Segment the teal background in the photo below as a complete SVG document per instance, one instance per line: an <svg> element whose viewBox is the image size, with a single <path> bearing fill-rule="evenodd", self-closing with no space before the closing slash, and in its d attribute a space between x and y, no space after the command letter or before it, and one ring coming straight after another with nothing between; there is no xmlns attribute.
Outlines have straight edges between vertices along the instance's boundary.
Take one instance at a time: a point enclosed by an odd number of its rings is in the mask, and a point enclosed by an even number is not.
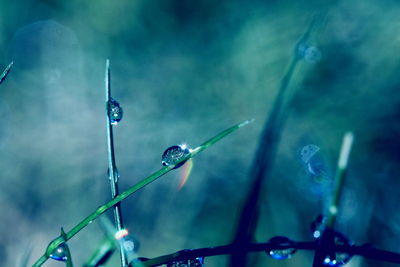
<svg viewBox="0 0 400 267"><path fill-rule="evenodd" d="M400 122L399 95L400 3L388 0L313 1L170 0L68 1L0 0L0 65L2 70L13 60L14 66L6 80L0 86L0 205L2 212L0 223L0 261L2 266L17 266L26 250L32 249L30 264L42 254L50 240L59 235L60 227L68 230L96 208L110 199L107 169L104 81L105 59L111 60L113 97L124 107L124 117L114 132L117 163L120 174L120 189L124 190L161 167L161 155L167 147L184 142L193 148L225 128L246 119L254 118L255 122L226 138L195 158L192 173L185 187L178 192L180 170L174 171L127 199L122 205L126 227L141 243L140 256L153 257L185 249L227 244L232 240L240 209L250 182L248 176L261 131L296 43L316 13L325 14L310 42L321 50L321 60L315 63L301 62L291 82L287 118L272 172L263 188L261 213L256 234L257 242L263 242L276 235L285 235L296 240L311 240L309 225L316 215L324 211L327 191L318 192L318 181L313 180L299 155L303 145L314 144L321 148L317 155L330 180L333 176L343 133L354 131L355 141L336 228L357 243L370 242L383 249L398 251L400 227L399 200ZM69 242L75 265L81 266L94 250L104 235L97 223L93 223ZM261 253L253 258L253 266L311 266L312 252L298 252L291 260L278 262ZM394 266L355 258L347 266ZM226 256L206 259L206 266L226 266ZM107 266L119 266L116 255ZM62 266L62 263L48 261L44 266Z"/></svg>

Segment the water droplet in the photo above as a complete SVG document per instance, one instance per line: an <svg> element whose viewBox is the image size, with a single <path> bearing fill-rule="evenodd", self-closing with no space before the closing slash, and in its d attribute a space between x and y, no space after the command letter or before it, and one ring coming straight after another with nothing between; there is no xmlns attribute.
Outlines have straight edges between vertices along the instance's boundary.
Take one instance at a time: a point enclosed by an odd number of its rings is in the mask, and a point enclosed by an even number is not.
<svg viewBox="0 0 400 267"><path fill-rule="evenodd" d="M182 261L178 261L170 263L167 264L167 267L204 267L204 258L202 257L198 257L198 258L187 260Z"/></svg>
<svg viewBox="0 0 400 267"><path fill-rule="evenodd" d="M114 176L115 182L119 182L118 181L120 177L118 170L115 168L114 171ZM111 180L110 171L108 167L107 171L107 175L109 179L110 180Z"/></svg>
<svg viewBox="0 0 400 267"><path fill-rule="evenodd" d="M326 217L322 216L323 215L318 215L316 219L311 223L311 230L314 238L316 239L320 238L322 234L325 229Z"/></svg>
<svg viewBox="0 0 400 267"><path fill-rule="evenodd" d="M132 236L128 235L124 237L121 240L122 245L126 252L131 253L137 252L139 248L139 244L138 240L134 239Z"/></svg>
<svg viewBox="0 0 400 267"><path fill-rule="evenodd" d="M286 248L278 249L273 249L266 252L273 258L278 260L282 260L290 258L296 251L296 249L292 247L294 246L293 241L286 237L281 236L272 237L269 241L271 244L276 245L286 246Z"/></svg>
<svg viewBox="0 0 400 267"><path fill-rule="evenodd" d="M108 114L110 121L110 122L112 125L116 125L121 121L123 114L123 110L119 103L115 100L111 98L110 99L108 103Z"/></svg>
<svg viewBox="0 0 400 267"><path fill-rule="evenodd" d="M308 144L301 149L300 153L301 159L305 164L309 163L310 159L321 149L319 147L313 144Z"/></svg>
<svg viewBox="0 0 400 267"><path fill-rule="evenodd" d="M311 46L307 48L304 53L304 60L310 63L315 63L321 60L322 55L320 51L317 47L313 46Z"/></svg>
<svg viewBox="0 0 400 267"><path fill-rule="evenodd" d="M335 252L335 253L334 257L328 256L324 259L324 264L328 266L336 266L334 267L342 266L349 262L352 256L352 255L349 254L344 252ZM338 232L335 232L334 241L336 246L350 246L351 244L350 240L342 234Z"/></svg>
<svg viewBox="0 0 400 267"><path fill-rule="evenodd" d="M64 242L63 242L56 248L53 251L49 256L51 258L58 261L66 261L68 257L67 258L69 247L68 249L68 245Z"/></svg>
<svg viewBox="0 0 400 267"><path fill-rule="evenodd" d="M328 173L328 171L323 159L318 154L320 148L313 144L309 144L301 148L300 157L306 172L311 179L312 183L307 185L308 189L312 190L315 195L321 196L327 190L329 186L331 181L331 177Z"/></svg>
<svg viewBox="0 0 400 267"><path fill-rule="evenodd" d="M298 45L297 50L297 56L302 59L310 63L314 63L318 62L321 58L322 57L322 53L320 51L316 46L310 45L306 43L302 43Z"/></svg>
<svg viewBox="0 0 400 267"><path fill-rule="evenodd" d="M180 161L183 157L187 156L190 152L190 149L185 145L175 145L170 147L165 150L162 156L162 163L164 166L168 166L174 164L175 164ZM175 166L175 168L178 168L183 165L186 161L184 161Z"/></svg>
<svg viewBox="0 0 400 267"><path fill-rule="evenodd" d="M316 178L315 181L318 182L324 182L326 177L326 170L325 166L321 160L316 158L312 158L307 164L306 166L308 173L312 176Z"/></svg>

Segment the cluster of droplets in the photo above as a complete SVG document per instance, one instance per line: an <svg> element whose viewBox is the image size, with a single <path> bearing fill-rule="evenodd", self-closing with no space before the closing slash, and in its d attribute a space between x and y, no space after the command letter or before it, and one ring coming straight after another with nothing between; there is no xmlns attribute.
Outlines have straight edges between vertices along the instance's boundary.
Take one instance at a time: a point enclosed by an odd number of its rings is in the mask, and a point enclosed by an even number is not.
<svg viewBox="0 0 400 267"><path fill-rule="evenodd" d="M343 252L339 252L337 251L331 256L327 256L324 260L324 265L329 266L337 267L342 266L349 262L352 257L352 255L348 253ZM349 239L342 234L338 232L334 232L334 242L335 246L351 246L351 243Z"/></svg>
<svg viewBox="0 0 400 267"><path fill-rule="evenodd" d="M118 124L121 120L123 115L123 110L119 103L115 100L113 98L109 98L111 99L108 102L108 114L110 121L111 124L114 125Z"/></svg>
<svg viewBox="0 0 400 267"><path fill-rule="evenodd" d="M204 257L197 257L199 258L189 259L190 260L177 261L170 263L167 264L167 267L204 267Z"/></svg>
<svg viewBox="0 0 400 267"><path fill-rule="evenodd" d="M271 238L269 241L270 244L274 246L277 245L285 247L283 248L267 250L268 255L275 259L280 260L284 260L289 258L296 253L296 249L294 247L294 242L288 238L283 236L278 236Z"/></svg>
<svg viewBox="0 0 400 267"><path fill-rule="evenodd" d="M349 262L352 256L350 254L343 252L335 252L327 256L324 260L324 265L337 267L342 266ZM311 223L311 229L313 237L317 240L321 238L326 228L326 217L322 216L323 215L318 215L316 219ZM350 240L341 233L335 231L333 234L334 246L351 246Z"/></svg>
<svg viewBox="0 0 400 267"><path fill-rule="evenodd" d="M180 145L175 145L170 147L165 150L162 156L162 164L165 166L173 165L179 162L180 161L190 153L190 149L184 144ZM184 162L181 162L173 168L178 168L182 166L186 161L182 161Z"/></svg>
<svg viewBox="0 0 400 267"><path fill-rule="evenodd" d="M55 248L49 256L49 258L59 261L66 261L68 258L69 250L68 245L64 242L63 242Z"/></svg>
<svg viewBox="0 0 400 267"><path fill-rule="evenodd" d="M315 63L321 60L322 55L319 49L315 46L311 45L307 43L301 42L296 48L296 53L297 57L304 60L309 63Z"/></svg>

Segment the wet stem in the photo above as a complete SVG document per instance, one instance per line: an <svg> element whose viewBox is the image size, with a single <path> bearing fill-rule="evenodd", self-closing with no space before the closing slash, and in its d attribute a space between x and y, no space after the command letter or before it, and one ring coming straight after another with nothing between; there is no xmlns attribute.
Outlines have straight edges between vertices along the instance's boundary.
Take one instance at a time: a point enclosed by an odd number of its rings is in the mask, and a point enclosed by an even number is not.
<svg viewBox="0 0 400 267"><path fill-rule="evenodd" d="M49 244L45 252L32 266L35 267L42 266L46 262L53 250L59 246L60 244L69 240L84 228L91 223L101 215L137 191L169 172L182 162L187 161L228 135L254 121L252 120L246 120L227 129L221 132L194 149L190 153L174 164L169 165L160 169L131 187L103 205L99 207L92 213L85 218L64 235L56 238Z"/></svg>
<svg viewBox="0 0 400 267"><path fill-rule="evenodd" d="M114 148L113 135L113 127L111 123L110 112L111 90L111 85L110 80L111 76L110 71L110 63L108 59L106 62L105 80L106 110L107 141L108 147L107 151L108 153L108 165L111 193L112 198L115 198L118 194L118 173L116 165ZM114 211L114 217L117 231L124 229L122 218L122 213L120 204L118 203L113 207ZM121 266L124 267L128 266L128 259L123 246L120 246L120 254Z"/></svg>

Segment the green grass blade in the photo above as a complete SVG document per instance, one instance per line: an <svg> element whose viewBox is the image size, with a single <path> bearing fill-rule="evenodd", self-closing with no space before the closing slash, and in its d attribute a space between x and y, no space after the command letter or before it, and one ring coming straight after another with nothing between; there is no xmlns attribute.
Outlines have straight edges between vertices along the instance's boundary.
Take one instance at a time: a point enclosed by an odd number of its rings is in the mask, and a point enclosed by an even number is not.
<svg viewBox="0 0 400 267"><path fill-rule="evenodd" d="M112 125L109 111L111 98L111 79L110 62L107 58L106 62L105 81L106 109L106 117L107 139L107 143L108 147L107 151L108 157L108 165L110 185L112 197L113 199L119 193L118 184L118 173L116 165L115 155L114 150L113 125ZM114 206L114 216L115 224L118 231L124 228L121 206L118 204ZM127 257L121 245L120 250L120 255L121 267L127 267L128 263Z"/></svg>
<svg viewBox="0 0 400 267"><path fill-rule="evenodd" d="M45 262L46 262L51 252L59 245L63 242L67 241L77 234L81 230L91 223L101 215L114 206L122 201L126 198L147 185L156 180L173 169L182 162L194 157L195 156L228 135L250 123L254 120L246 120L227 129L218 134L205 142L191 151L188 155L184 157L179 161L175 163L162 168L139 182L117 196L105 204L99 207L92 213L84 219L63 236L60 236L53 240L48 246L44 255L39 258L32 266L35 267L41 266Z"/></svg>
<svg viewBox="0 0 400 267"><path fill-rule="evenodd" d="M107 261L112 255L115 251L116 250L116 246L114 242L108 237L106 237L101 243L100 245L95 251L89 259L84 266L85 267L92 267L99 266Z"/></svg>
<svg viewBox="0 0 400 267"><path fill-rule="evenodd" d="M0 84L3 83L3 82L9 73L11 69L12 65L13 67L13 62L11 62L6 68L3 72L0 77Z"/></svg>
<svg viewBox="0 0 400 267"><path fill-rule="evenodd" d="M241 210L240 216L237 223L236 230L233 239L233 243L240 245L250 243L254 237L254 233L256 229L259 215L259 209L261 193L261 189L271 170L280 139L280 134L285 118L286 104L291 98L287 91L289 90L291 81L294 75L301 58L298 51L300 45L306 44L314 30L316 23L316 18L313 18L303 34L295 45L291 59L287 69L281 80L277 95L275 99L271 110L267 118L253 162L250 174L251 183ZM239 252L231 255L229 264L233 267L240 267L247 266L247 254L243 252Z"/></svg>
<svg viewBox="0 0 400 267"><path fill-rule="evenodd" d="M343 189L344 182L346 174L349 156L351 151L354 136L352 132L348 132L344 135L343 139L339 157L338 162L334 184L334 188L332 197L331 202L329 208L327 220L327 227L328 227L333 229L338 211L338 208Z"/></svg>

